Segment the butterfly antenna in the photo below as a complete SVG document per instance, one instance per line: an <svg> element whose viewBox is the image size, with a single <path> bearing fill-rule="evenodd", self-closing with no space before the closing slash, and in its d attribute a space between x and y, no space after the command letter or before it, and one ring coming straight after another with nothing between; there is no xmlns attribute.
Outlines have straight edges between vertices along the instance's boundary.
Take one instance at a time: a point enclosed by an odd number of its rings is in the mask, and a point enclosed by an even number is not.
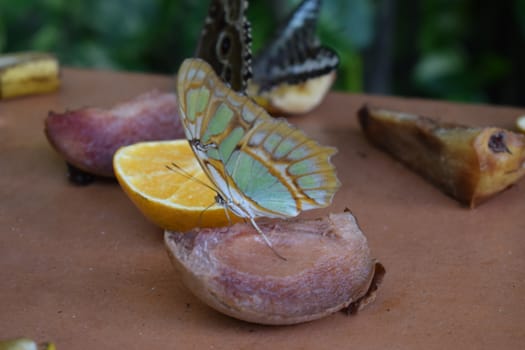
<svg viewBox="0 0 525 350"><path fill-rule="evenodd" d="M165 165L168 170L176 172L188 179L196 182L208 188L217 193L217 189L210 185L195 177L195 176L184 169L174 162L170 164L172 165Z"/></svg>
<svg viewBox="0 0 525 350"><path fill-rule="evenodd" d="M165 165L168 170L176 172L183 176L189 180L195 181L200 184L204 186L217 193L217 189L213 187L197 178L193 175L175 163L170 164L172 165ZM220 202L216 201L207 206L199 215L198 226L202 228L202 219L204 212L211 208L214 204L221 204ZM231 224L231 220L226 210L226 215L230 224Z"/></svg>
<svg viewBox="0 0 525 350"><path fill-rule="evenodd" d="M256 223L252 217L249 218L251 224L254 228L260 235L263 239L266 244L276 256L284 261L287 261L287 259L276 251L276 250L273 246L268 238L264 233L259 227Z"/></svg>

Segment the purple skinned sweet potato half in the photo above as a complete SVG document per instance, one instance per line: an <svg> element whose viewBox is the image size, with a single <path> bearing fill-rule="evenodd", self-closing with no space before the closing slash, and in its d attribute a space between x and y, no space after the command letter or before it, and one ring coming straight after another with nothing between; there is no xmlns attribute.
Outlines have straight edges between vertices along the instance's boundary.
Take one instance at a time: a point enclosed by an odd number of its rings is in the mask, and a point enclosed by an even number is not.
<svg viewBox="0 0 525 350"><path fill-rule="evenodd" d="M283 258L279 258L263 241L260 236L250 224L239 223L229 227L197 229L185 233L165 231L165 243L171 260L183 282L197 297L213 308L235 318L254 323L273 325L287 325L315 320L343 309L353 314L375 300L377 290L385 272L383 266L372 257L365 237L351 213L330 214L318 219L273 220L260 224L261 231L265 233L275 249Z"/></svg>
<svg viewBox="0 0 525 350"><path fill-rule="evenodd" d="M45 121L45 133L51 145L67 162L79 169L91 174L107 177L113 177L112 158L117 149L124 146L143 141L166 140L184 138L184 133L179 116L177 100L175 93L165 93L154 90L127 101L121 102L108 109L89 107L58 113L50 111Z"/></svg>

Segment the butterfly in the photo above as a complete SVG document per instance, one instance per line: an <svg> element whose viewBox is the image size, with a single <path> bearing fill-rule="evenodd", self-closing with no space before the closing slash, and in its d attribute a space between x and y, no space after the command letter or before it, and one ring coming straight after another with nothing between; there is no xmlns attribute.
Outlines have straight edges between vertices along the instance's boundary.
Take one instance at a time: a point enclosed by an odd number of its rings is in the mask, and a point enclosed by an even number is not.
<svg viewBox="0 0 525 350"><path fill-rule="evenodd" d="M251 26L246 17L246 12L248 5L248 0L211 0L208 12L199 40L196 51L195 56L205 60L212 66L215 71L233 90L241 92L245 90L247 86L247 82L251 77Z"/></svg>
<svg viewBox="0 0 525 350"><path fill-rule="evenodd" d="M334 195L340 186L331 158L336 152L335 148L321 145L284 119L271 117L265 110L243 94L231 90L217 75L209 64L203 60L196 58L184 60L177 75L177 91L181 118L186 136L195 155L203 170L210 180L217 194L216 201L238 216L249 221L271 247L268 240L256 224L255 219L260 217L279 218L287 218L296 216L303 210L326 207L330 204Z"/></svg>
<svg viewBox="0 0 525 350"><path fill-rule="evenodd" d="M254 59L252 68L251 37L251 26L245 15L248 5L247 0L212 0L200 37L195 56L206 60L223 80L235 91L245 92L269 110L291 113L305 113L320 103L335 79L335 71L339 63L339 58L334 51L321 45L315 33L317 19L321 4L321 0L305 0L299 4L278 29L273 38Z"/></svg>
<svg viewBox="0 0 525 350"><path fill-rule="evenodd" d="M339 63L338 55L331 49L322 45L316 34L316 24L321 5L321 0L303 0L290 14L276 30L273 37L253 60L253 83L257 85L260 92L269 90L283 83L292 85L301 83L309 79L327 74L335 70Z"/></svg>

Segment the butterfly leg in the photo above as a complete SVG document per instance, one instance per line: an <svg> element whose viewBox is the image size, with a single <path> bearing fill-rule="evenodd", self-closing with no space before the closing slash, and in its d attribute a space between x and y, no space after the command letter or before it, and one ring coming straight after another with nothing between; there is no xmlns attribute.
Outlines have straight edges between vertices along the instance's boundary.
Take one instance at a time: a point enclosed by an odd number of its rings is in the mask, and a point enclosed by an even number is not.
<svg viewBox="0 0 525 350"><path fill-rule="evenodd" d="M261 236L266 244L272 251L277 257L285 261L287 261L287 259L277 252L275 248L273 246L268 238L264 233L259 227L256 223L254 219L251 216L249 219L251 224L254 228Z"/></svg>
<svg viewBox="0 0 525 350"><path fill-rule="evenodd" d="M266 244L276 256L285 261L287 261L287 259L277 252L273 246L268 238L256 223L253 217L244 212L240 216L249 218L249 220L252 226L261 236ZM224 207L228 220L231 220L228 212L228 208L235 208L218 193L215 198L216 203Z"/></svg>
<svg viewBox="0 0 525 350"><path fill-rule="evenodd" d="M231 218L229 214L228 208L228 204L221 195L217 192L217 194L215 197L215 203L223 207L224 211L229 223L231 224L232 223Z"/></svg>

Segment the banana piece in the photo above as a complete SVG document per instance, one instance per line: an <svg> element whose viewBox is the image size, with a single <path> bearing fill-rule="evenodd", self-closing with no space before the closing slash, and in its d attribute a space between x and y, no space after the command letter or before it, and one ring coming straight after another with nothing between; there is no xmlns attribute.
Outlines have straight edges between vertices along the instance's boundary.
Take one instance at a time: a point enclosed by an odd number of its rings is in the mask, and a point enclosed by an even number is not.
<svg viewBox="0 0 525 350"><path fill-rule="evenodd" d="M303 114L312 110L320 104L330 89L336 77L336 73L333 71L329 73L318 77L312 78L298 84L288 84L284 83L279 85L268 91L263 92L259 92L259 86L250 79L247 89L247 94L257 103L264 108L270 113L275 114L281 113L288 114Z"/></svg>
<svg viewBox="0 0 525 350"><path fill-rule="evenodd" d="M522 115L518 117L516 121L516 126L519 131L523 133L525 133L525 115Z"/></svg>
<svg viewBox="0 0 525 350"><path fill-rule="evenodd" d="M0 350L56 350L56 346L52 343L48 343L38 344L31 339L23 338L18 338L16 339L4 340L0 340Z"/></svg>
<svg viewBox="0 0 525 350"><path fill-rule="evenodd" d="M468 127L450 123L444 123L430 118L382 109L371 108L364 106L358 113L360 124L367 138L375 145L381 148L438 186L445 192L471 208L476 206L482 201L512 185L525 175L525 135L514 133L507 130L493 127Z"/></svg>
<svg viewBox="0 0 525 350"><path fill-rule="evenodd" d="M58 60L52 55L47 53L29 52L0 55L0 99L9 98L19 96L51 92L57 90L60 84L60 79L59 77L60 69Z"/></svg>

